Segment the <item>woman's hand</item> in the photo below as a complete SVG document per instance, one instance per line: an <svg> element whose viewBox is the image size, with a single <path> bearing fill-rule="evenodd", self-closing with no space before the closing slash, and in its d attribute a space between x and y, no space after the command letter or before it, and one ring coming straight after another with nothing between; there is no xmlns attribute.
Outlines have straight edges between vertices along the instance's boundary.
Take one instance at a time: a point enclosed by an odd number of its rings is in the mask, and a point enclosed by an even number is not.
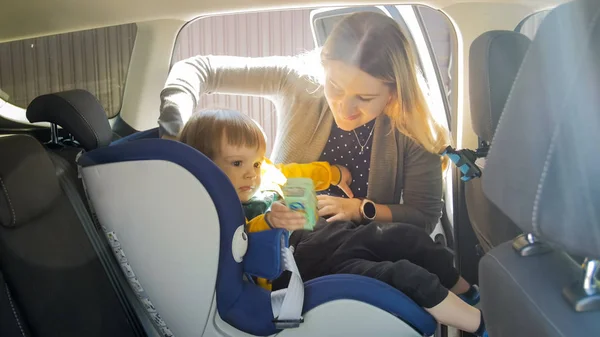
<svg viewBox="0 0 600 337"><path fill-rule="evenodd" d="M360 211L361 199L350 198L352 199L330 196L320 195L317 196L318 202L318 213L320 217L329 216L331 217L327 219L327 222L342 221L360 221L361 219Z"/></svg>
<svg viewBox="0 0 600 337"><path fill-rule="evenodd" d="M350 186L352 182L352 176L350 171L344 166L338 165L334 165L339 169L340 173L340 177L341 177L340 181L336 186L342 190L349 198L353 198L353 193L351 189L350 190Z"/></svg>
<svg viewBox="0 0 600 337"><path fill-rule="evenodd" d="M265 215L265 219L272 227L277 228L281 228L289 230L296 230L303 229L305 225L306 221L305 216L301 213L290 209L285 205L280 202L274 202L271 206L271 210Z"/></svg>

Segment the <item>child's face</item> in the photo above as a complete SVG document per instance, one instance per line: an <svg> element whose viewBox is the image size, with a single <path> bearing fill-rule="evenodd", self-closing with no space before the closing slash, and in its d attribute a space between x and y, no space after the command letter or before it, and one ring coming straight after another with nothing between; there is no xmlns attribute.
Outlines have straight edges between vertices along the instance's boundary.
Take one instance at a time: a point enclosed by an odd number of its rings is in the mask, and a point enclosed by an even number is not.
<svg viewBox="0 0 600 337"><path fill-rule="evenodd" d="M214 161L219 168L226 174L232 183L241 201L246 202L256 193L261 183L261 165L264 159L265 152L256 148L250 147L237 147L230 145L223 140L220 153L215 157Z"/></svg>

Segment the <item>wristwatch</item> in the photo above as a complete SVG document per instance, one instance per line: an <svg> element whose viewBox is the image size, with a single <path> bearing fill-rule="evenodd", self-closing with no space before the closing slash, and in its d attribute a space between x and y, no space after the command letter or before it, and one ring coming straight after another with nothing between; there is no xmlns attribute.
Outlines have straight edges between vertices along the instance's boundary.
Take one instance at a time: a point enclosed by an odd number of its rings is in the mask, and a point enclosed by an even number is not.
<svg viewBox="0 0 600 337"><path fill-rule="evenodd" d="M364 221L371 222L369 221L374 221L376 216L376 210L375 203L367 199L363 199L360 206L360 214Z"/></svg>

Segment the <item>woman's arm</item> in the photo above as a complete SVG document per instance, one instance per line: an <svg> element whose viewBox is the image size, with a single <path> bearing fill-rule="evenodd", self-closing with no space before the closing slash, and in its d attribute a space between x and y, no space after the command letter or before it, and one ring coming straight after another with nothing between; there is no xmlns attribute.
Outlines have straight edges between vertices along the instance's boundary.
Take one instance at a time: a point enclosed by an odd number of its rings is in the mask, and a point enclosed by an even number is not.
<svg viewBox="0 0 600 337"><path fill-rule="evenodd" d="M440 157L427 151L413 141L408 140L404 155L404 165L403 172L404 176L399 178L404 180L403 197L403 204L395 205L381 205L377 207L377 211L384 206L388 207L391 214L391 220L394 222L401 222L413 224L424 228L428 233L432 232L441 215L443 204L442 200L443 186L443 178Z"/></svg>
<svg viewBox="0 0 600 337"><path fill-rule="evenodd" d="M403 204L375 204L376 213L374 220L378 222L400 222L413 224L421 227L430 233L441 216L442 200L442 187L443 182L440 157L425 150L411 141L405 150L404 167L402 171L403 175L396 179L404 179ZM362 222L361 208L362 200L357 198L344 198L321 195L319 197L319 216L333 216L327 221L348 220Z"/></svg>
<svg viewBox="0 0 600 337"><path fill-rule="evenodd" d="M282 95L284 90L298 85L299 75L293 69L297 61L297 57L287 57L279 56L252 58L248 57L224 56L196 56L177 62L171 69L164 88L160 95L161 101L159 122L159 130L160 136L175 137L196 108L202 95L210 93L236 94L265 97L271 99ZM290 78L295 78L293 85L288 85Z"/></svg>
<svg viewBox="0 0 600 337"><path fill-rule="evenodd" d="M389 222L393 222L393 215L391 210L389 206L388 205L380 204L375 204L376 212L376 214L375 221L380 222L385 222L383 223Z"/></svg>

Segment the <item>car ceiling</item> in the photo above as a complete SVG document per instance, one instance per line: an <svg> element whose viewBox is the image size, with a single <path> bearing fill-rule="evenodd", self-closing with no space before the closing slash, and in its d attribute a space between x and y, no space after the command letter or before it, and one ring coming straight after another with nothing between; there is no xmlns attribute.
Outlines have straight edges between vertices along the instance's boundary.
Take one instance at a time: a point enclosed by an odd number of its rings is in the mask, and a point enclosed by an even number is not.
<svg viewBox="0 0 600 337"><path fill-rule="evenodd" d="M228 13L239 11L251 11L290 8L371 4L385 4L379 0L358 1L354 0L338 1L306 0L288 0L284 2L276 0L116 0L4 0L0 7L0 42L82 30L128 23L167 19L175 19L187 21L203 15ZM471 3L492 3L519 4L537 10L554 6L566 0L424 0L410 1L396 0L392 4L411 3L418 3L441 9L458 4Z"/></svg>

